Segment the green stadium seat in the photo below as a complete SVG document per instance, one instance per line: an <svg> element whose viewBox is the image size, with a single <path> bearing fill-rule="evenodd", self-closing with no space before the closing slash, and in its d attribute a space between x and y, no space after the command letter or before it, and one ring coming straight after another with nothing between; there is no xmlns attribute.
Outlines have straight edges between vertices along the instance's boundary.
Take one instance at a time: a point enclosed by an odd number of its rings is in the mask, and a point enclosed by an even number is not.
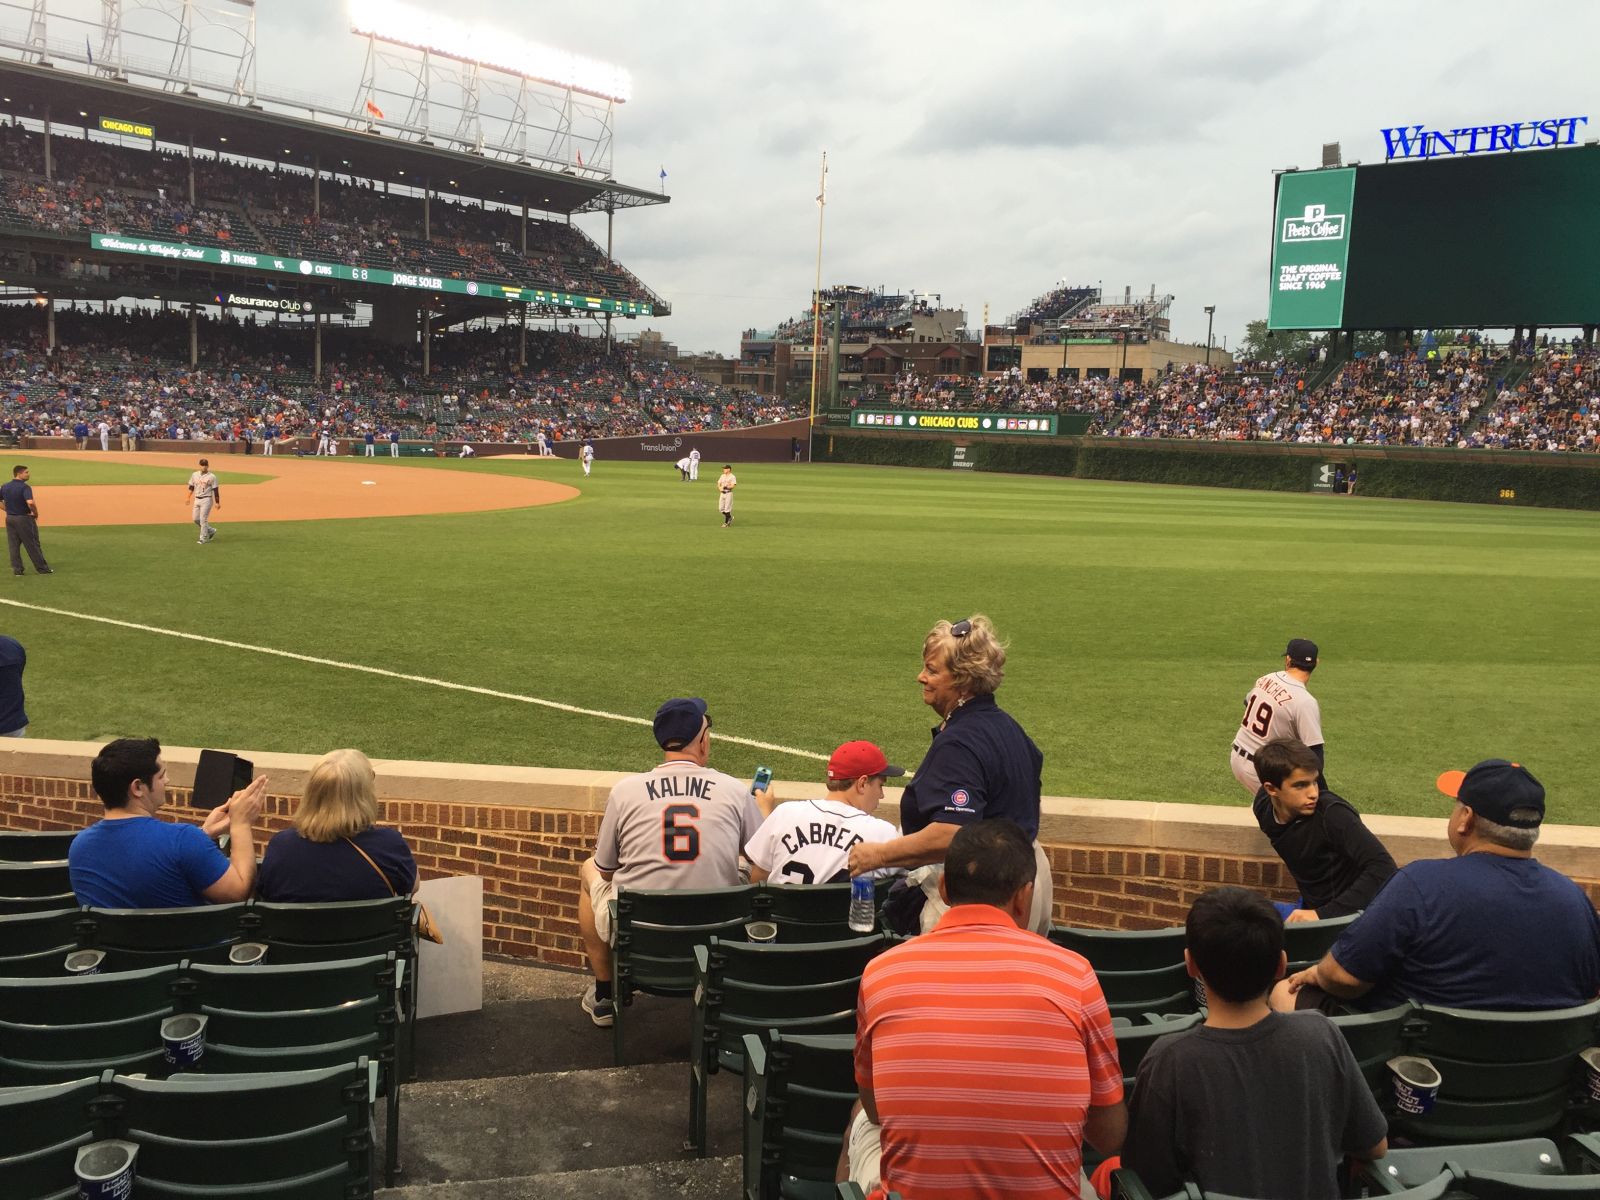
<svg viewBox="0 0 1600 1200"><path fill-rule="evenodd" d="M1319 961L1360 914L1358 913L1335 918L1284 925L1284 949L1292 970Z"/></svg>
<svg viewBox="0 0 1600 1200"><path fill-rule="evenodd" d="M417 997L419 993L416 904L407 896L362 901L295 904L254 901L240 922L244 939L268 943L267 964L284 964L368 957L394 951L405 965L400 999L403 1023L401 1075L406 1079L414 1078Z"/></svg>
<svg viewBox="0 0 1600 1200"><path fill-rule="evenodd" d="M1103 972L1144 972L1183 964L1185 930L1182 926L1140 931L1086 929L1053 926L1048 935L1052 942L1082 955L1099 974Z"/></svg>
<svg viewBox="0 0 1600 1200"><path fill-rule="evenodd" d="M240 926L248 904L237 903L166 909L117 909L89 908L88 915L93 922L92 945L107 952L107 970L124 970L188 960L226 962L230 948L240 940Z"/></svg>
<svg viewBox="0 0 1600 1200"><path fill-rule="evenodd" d="M198 1069L205 1074L275 1072L322 1069L365 1057L378 1065L377 1094L387 1098L386 1181L390 1187L398 1170L400 1094L396 1040L400 962L392 950L385 955L345 961L303 964L238 966L194 964L186 972L193 985L192 1009L207 1017L206 1047Z"/></svg>
<svg viewBox="0 0 1600 1200"><path fill-rule="evenodd" d="M754 1033L745 1036L744 1068L743 1175L745 1200L825 1200L833 1195L836 1166L851 1108L858 1096L854 1070L854 1035L787 1035L775 1032L765 1040Z"/></svg>
<svg viewBox="0 0 1600 1200"><path fill-rule="evenodd" d="M1405 1053L1429 1058L1443 1077L1435 1108L1427 1115L1393 1113L1392 1128L1417 1141L1468 1143L1542 1136L1558 1130L1575 1103L1574 1090L1580 1067L1579 1052L1600 1040L1600 1000L1579 1007L1545 1012L1495 1012L1421 1006L1404 1026Z"/></svg>
<svg viewBox="0 0 1600 1200"><path fill-rule="evenodd" d="M0 830L0 863L64 862L77 831L49 831L43 832Z"/></svg>
<svg viewBox="0 0 1600 1200"><path fill-rule="evenodd" d="M1131 1087L1141 1062L1157 1039L1193 1028L1205 1019L1199 1012L1168 1017L1153 1017L1147 1021L1118 1025L1115 1030L1120 1066L1126 1088Z"/></svg>
<svg viewBox="0 0 1600 1200"><path fill-rule="evenodd" d="M753 919L772 921L779 926L777 941L784 944L809 941L835 941L862 936L847 926L851 884L845 883L811 885L775 883L768 881L757 886L753 902ZM874 891L874 912L879 910L895 880L889 878L876 880Z"/></svg>
<svg viewBox="0 0 1600 1200"><path fill-rule="evenodd" d="M70 908L46 912L0 916L0 977L63 975L65 956L78 946L80 935L80 912Z"/></svg>
<svg viewBox="0 0 1600 1200"><path fill-rule="evenodd" d="M20 1086L67 1081L111 1069L132 1073L165 1070L159 1024L174 1013L181 972L177 965L130 972L43 979L0 979L0 1086Z"/></svg>
<svg viewBox="0 0 1600 1200"><path fill-rule="evenodd" d="M0 899L34 899L72 893L69 870L65 859L45 862L16 862L0 861Z"/></svg>
<svg viewBox="0 0 1600 1200"><path fill-rule="evenodd" d="M1566 1175L1550 1176L1509 1174L1495 1171L1467 1169L1459 1171L1453 1170L1446 1178L1451 1178L1458 1194L1470 1197L1474 1200L1539 1200L1543 1197L1559 1197L1563 1200L1600 1200L1600 1175Z"/></svg>
<svg viewBox="0 0 1600 1200"><path fill-rule="evenodd" d="M17 1200L65 1200L78 1196L73 1164L79 1147L95 1140L95 1124L90 1110L100 1091L98 1079L91 1077L56 1084L28 1087L0 1088L0 1195Z"/></svg>
<svg viewBox="0 0 1600 1200"><path fill-rule="evenodd" d="M123 1109L118 1119L126 1138L139 1146L137 1196L215 1197L249 1195L285 1200L346 1200L373 1195L373 1146L368 1117L377 1064L363 1058L323 1069L246 1075L182 1075L165 1082L114 1077L109 1089Z"/></svg>
<svg viewBox="0 0 1600 1200"><path fill-rule="evenodd" d="M843 941L798 944L726 942L717 937L693 950L696 965L694 1029L690 1050L690 1119L692 1144L697 1154L705 1154L707 1137L707 1091L710 1076L722 1069L742 1071L745 1035L767 1036L771 1031L806 1034L854 1033L861 976L867 964L891 943L886 935L878 934Z"/></svg>
<svg viewBox="0 0 1600 1200"><path fill-rule="evenodd" d="M1555 1142L1542 1138L1487 1143L1391 1149L1383 1159L1359 1164L1359 1179L1375 1195L1398 1193L1434 1180L1443 1171L1456 1168L1493 1171L1526 1176L1544 1176L1565 1174L1563 1160Z"/></svg>
<svg viewBox="0 0 1600 1200"><path fill-rule="evenodd" d="M1408 1002L1393 1008L1370 1013L1341 1014L1332 1018L1333 1024L1340 1030L1351 1050L1369 1087L1382 1105L1387 1106L1391 1099L1391 1077L1386 1065L1389 1060L1402 1053L1404 1048L1403 1032L1407 1021L1416 1010L1415 1006Z"/></svg>
<svg viewBox="0 0 1600 1200"><path fill-rule="evenodd" d="M715 936L732 939L742 938L743 925L752 919L754 887L745 886L719 889L651 891L619 889L613 903L614 942L613 955L614 1002L613 1043L615 1066L624 1065L624 1015L636 992L673 997L690 997L695 985L694 948Z"/></svg>
<svg viewBox="0 0 1600 1200"><path fill-rule="evenodd" d="M57 894L33 897L12 897L0 896L0 916L55 911L76 906L76 897L71 891Z"/></svg>
<svg viewBox="0 0 1600 1200"><path fill-rule="evenodd" d="M1455 1178L1449 1173L1441 1173L1438 1177L1418 1187L1393 1194L1404 1200L1474 1200L1474 1196L1461 1190ZM1134 1171L1124 1168L1112 1172L1112 1200L1157 1200ZM1192 1181L1186 1181L1184 1189L1158 1200L1283 1200L1277 1197L1241 1197L1216 1191L1204 1191Z"/></svg>

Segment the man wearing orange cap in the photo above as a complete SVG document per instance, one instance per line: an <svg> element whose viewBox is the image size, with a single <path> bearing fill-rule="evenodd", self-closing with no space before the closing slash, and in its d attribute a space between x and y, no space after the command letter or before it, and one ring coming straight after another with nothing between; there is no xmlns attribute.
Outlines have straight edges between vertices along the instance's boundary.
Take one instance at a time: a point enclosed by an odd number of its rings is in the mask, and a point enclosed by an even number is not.
<svg viewBox="0 0 1600 1200"><path fill-rule="evenodd" d="M1524 766L1490 758L1465 771L1448 771L1438 777L1439 790L1456 801L1447 828L1454 859L1415 861L1397 872L1320 962L1280 983L1271 998L1274 1008L1331 1008L1340 1001L1360 1001L1358 1008L1375 1010L1410 1001L1467 1009L1540 1011L1579 1006L1600 995L1600 918L1586 895L1572 880L1532 858L1545 810L1545 790Z"/></svg>
<svg viewBox="0 0 1600 1200"><path fill-rule="evenodd" d="M881 803L887 778L905 776L904 769L889 764L881 748L866 740L841 744L828 759L827 799L792 801L777 805L747 845L746 853L752 863L751 882L760 882L770 877L773 882L806 884L850 881L847 863L850 848L862 842L883 842L900 836L896 826L872 815Z"/></svg>

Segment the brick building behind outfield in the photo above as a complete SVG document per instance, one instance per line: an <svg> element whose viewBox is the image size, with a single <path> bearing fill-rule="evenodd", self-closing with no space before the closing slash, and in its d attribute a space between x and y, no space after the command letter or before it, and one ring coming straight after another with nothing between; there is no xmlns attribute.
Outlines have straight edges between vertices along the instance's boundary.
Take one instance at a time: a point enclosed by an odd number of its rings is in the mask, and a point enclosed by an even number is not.
<svg viewBox="0 0 1600 1200"><path fill-rule="evenodd" d="M415 852L422 878L474 874L484 878L484 952L576 968L584 963L576 923L577 869L593 845L607 793L620 773L375 760L383 823L399 828ZM1075 926L1136 929L1180 924L1195 896L1220 884L1238 884L1292 900L1293 886L1245 807L1045 798L1041 834L1055 871L1054 921ZM35 739L0 742L0 828L81 829L104 811L89 787L89 765L99 745ZM1538 859L1576 879L1600 907L1600 828L1552 825L1542 832ZM287 825L315 756L244 752L272 782L258 834L264 839ZM1442 808L1439 819L1369 816L1367 822L1400 862L1447 855ZM197 750L163 747L169 771L168 817L199 816L187 807ZM781 800L813 795L815 785L779 781L774 786ZM899 797L890 792L884 810L892 817Z"/></svg>

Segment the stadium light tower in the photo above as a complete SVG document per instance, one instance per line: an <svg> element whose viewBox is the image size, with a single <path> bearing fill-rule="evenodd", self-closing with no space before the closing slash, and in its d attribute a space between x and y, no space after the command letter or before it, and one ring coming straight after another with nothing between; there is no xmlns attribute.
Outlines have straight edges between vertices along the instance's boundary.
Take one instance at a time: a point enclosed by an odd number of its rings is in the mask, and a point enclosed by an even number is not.
<svg viewBox="0 0 1600 1200"><path fill-rule="evenodd" d="M1209 367L1211 356L1213 333L1213 322L1216 305L1206 305L1204 310L1208 318L1208 327L1206 353L1205 364Z"/></svg>
<svg viewBox="0 0 1600 1200"><path fill-rule="evenodd" d="M1119 374L1119 384L1122 377L1125 376L1127 361L1128 344L1132 328L1129 324L1124 323L1121 327L1122 341L1122 356L1121 371Z"/></svg>

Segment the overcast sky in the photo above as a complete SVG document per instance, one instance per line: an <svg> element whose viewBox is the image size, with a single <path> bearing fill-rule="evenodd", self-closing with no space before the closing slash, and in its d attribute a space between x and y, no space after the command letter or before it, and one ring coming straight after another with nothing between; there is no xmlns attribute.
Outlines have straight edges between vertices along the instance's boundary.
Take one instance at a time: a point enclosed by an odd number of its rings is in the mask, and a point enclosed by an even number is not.
<svg viewBox="0 0 1600 1200"><path fill-rule="evenodd" d="M1119 3L806 0L780 5L722 0L615 0L608 4L451 0L449 12L629 68L634 98L619 109L613 169L617 180L654 190L664 164L671 204L618 215L616 255L674 305L674 315L655 324L685 351L736 352L740 329L769 326L807 307L816 262L818 156L830 155L823 281L926 291L997 323L1060 280L1174 294L1173 329L1180 340L1204 341L1206 304L1217 305L1216 338L1236 342L1247 320L1265 316L1273 167L1317 165L1323 141L1341 141L1346 160L1382 161L1382 127L1408 123L1449 126L1590 114L1600 7L1591 0L1512 6L1497 2ZM259 0L259 86L311 93L348 107L357 91L365 42L348 32L345 0Z"/></svg>

